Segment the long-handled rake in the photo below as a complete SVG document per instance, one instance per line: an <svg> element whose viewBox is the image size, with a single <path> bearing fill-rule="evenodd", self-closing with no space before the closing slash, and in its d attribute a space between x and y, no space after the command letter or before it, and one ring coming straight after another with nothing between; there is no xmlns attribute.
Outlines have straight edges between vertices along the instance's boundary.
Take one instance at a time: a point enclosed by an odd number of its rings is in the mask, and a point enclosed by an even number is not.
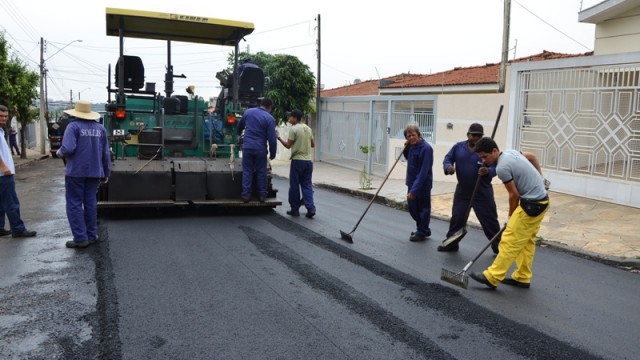
<svg viewBox="0 0 640 360"><path fill-rule="evenodd" d="M467 233L467 223L474 200L481 181L481 176L478 176L472 193L466 213L463 227L450 236L442 242L442 246L446 247L455 243L459 242ZM501 105L498 113L494 127L492 131L491 138L493 139L497 130L498 125L500 120L503 109L503 105Z"/></svg>
<svg viewBox="0 0 640 360"><path fill-rule="evenodd" d="M445 281L457 286L467 289L468 287L468 281L469 277L466 273L471 267L479 258L491 245L495 241L500 238L502 234L506 227L506 224L488 243L475 257L475 258L468 263L460 272L456 272L452 271L442 268L441 273L441 280Z"/></svg>
<svg viewBox="0 0 640 360"><path fill-rule="evenodd" d="M378 195L380 191L392 172L402 156L408 145L404 146L403 150L397 158L381 184L376 192L368 204L368 205L360 218L352 230L348 233L344 231L340 230L341 238L344 240L352 243L353 241L352 235L355 231L369 209Z"/></svg>
<svg viewBox="0 0 640 360"><path fill-rule="evenodd" d="M450 236L442 242L442 246L445 247L458 242L462 240L462 239L467 233L467 224L476 194L479 187L482 177L478 176L471 196L469 200L469 204L467 208L464 222L463 227Z"/></svg>

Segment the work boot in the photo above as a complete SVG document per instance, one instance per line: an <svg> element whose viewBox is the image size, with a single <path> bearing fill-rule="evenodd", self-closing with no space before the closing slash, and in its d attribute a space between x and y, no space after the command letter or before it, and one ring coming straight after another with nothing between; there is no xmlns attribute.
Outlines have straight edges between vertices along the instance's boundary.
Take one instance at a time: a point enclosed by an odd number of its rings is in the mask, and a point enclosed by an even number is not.
<svg viewBox="0 0 640 360"><path fill-rule="evenodd" d="M487 280L483 273L479 273L471 272L469 275L472 279L487 286L492 289L496 289L496 287Z"/></svg>
<svg viewBox="0 0 640 360"><path fill-rule="evenodd" d="M12 236L14 238L20 238L33 237L37 235L36 231L32 231L26 230L20 233L13 233Z"/></svg>
<svg viewBox="0 0 640 360"><path fill-rule="evenodd" d="M505 284L516 287L523 288L527 289L530 288L530 283L526 283L515 280L511 278L507 278L503 280L502 283Z"/></svg>
<svg viewBox="0 0 640 360"><path fill-rule="evenodd" d="M67 241L64 245L68 248L85 248L91 245L94 242L86 241L79 242L71 241Z"/></svg>
<svg viewBox="0 0 640 360"><path fill-rule="evenodd" d="M426 235L418 234L414 234L408 239L412 242L417 242L424 241L428 238L427 237Z"/></svg>
<svg viewBox="0 0 640 360"><path fill-rule="evenodd" d="M455 252L459 251L459 241L457 242L455 242L447 246L440 245L437 247L437 251L442 252Z"/></svg>

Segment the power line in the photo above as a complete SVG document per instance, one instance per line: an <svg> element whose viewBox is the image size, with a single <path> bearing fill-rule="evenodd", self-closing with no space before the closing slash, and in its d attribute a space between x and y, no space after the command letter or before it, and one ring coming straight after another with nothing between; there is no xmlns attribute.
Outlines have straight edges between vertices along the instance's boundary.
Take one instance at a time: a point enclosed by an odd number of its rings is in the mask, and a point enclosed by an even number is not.
<svg viewBox="0 0 640 360"><path fill-rule="evenodd" d="M25 33L25 34L34 39L38 39L37 32L33 26L29 22L20 12L18 8L16 8L12 1L1 1L0 5L5 11L5 15L10 15L2 17L6 20L7 19L12 19Z"/></svg>
<svg viewBox="0 0 640 360"><path fill-rule="evenodd" d="M588 50L592 50L592 49L581 43L577 40L565 33L548 22L527 8L516 0L514 0L518 5L535 17L547 25L563 35L577 44L583 47Z"/></svg>
<svg viewBox="0 0 640 360"><path fill-rule="evenodd" d="M36 67L39 66L39 62L31 58L28 51L6 30L7 29L1 26L5 34L8 35L13 41L14 42L14 46L11 46L11 44L9 44L12 50L19 55L21 59L25 59L34 64ZM19 46L22 50L22 51L18 50L15 45ZM37 44L33 45L37 47Z"/></svg>
<svg viewBox="0 0 640 360"><path fill-rule="evenodd" d="M281 27L270 29L258 32L252 34L252 38L254 36L263 34L275 31L277 31L293 27L298 25L305 24L309 24L310 21L302 21L304 22L300 22L288 25L285 25Z"/></svg>

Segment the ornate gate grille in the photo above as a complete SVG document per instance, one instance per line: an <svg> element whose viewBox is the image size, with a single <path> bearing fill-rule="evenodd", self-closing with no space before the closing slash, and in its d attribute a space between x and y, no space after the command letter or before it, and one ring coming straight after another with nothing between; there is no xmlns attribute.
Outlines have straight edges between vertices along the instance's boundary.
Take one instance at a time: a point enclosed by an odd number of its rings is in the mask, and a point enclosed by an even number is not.
<svg viewBox="0 0 640 360"><path fill-rule="evenodd" d="M519 73L516 115L520 132L516 132L516 141L522 151L531 151L537 154L543 168L572 173L640 183L640 115L639 86L640 63L628 64L524 71Z"/></svg>

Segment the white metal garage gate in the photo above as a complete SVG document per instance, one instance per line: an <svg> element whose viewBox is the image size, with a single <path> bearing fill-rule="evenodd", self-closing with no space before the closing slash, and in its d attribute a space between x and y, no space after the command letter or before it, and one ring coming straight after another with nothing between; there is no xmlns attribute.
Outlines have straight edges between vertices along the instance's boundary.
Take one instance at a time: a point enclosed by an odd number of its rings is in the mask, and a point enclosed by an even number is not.
<svg viewBox="0 0 640 360"><path fill-rule="evenodd" d="M579 58L575 60L547 61L546 68L533 69L537 64L514 65L512 71L517 85L511 93L515 121L513 130L515 147L523 151L531 151L537 154L545 173L551 180L555 189L568 193L636 207L640 207L640 61L614 64L610 61L621 58L613 56ZM570 65L567 67L557 67L557 65Z"/></svg>
<svg viewBox="0 0 640 360"><path fill-rule="evenodd" d="M383 176L387 173L388 165L388 153L390 150L393 158L397 158L398 149L389 149L389 138L404 139L403 131L405 126L410 123L415 123L420 127L423 137L431 142L435 140L435 96L363 96L361 97L344 97L322 98L321 103L320 120L317 124L317 147L319 148L318 159L322 161L357 170L364 170L368 173ZM363 147L371 150L366 153L362 151Z"/></svg>

